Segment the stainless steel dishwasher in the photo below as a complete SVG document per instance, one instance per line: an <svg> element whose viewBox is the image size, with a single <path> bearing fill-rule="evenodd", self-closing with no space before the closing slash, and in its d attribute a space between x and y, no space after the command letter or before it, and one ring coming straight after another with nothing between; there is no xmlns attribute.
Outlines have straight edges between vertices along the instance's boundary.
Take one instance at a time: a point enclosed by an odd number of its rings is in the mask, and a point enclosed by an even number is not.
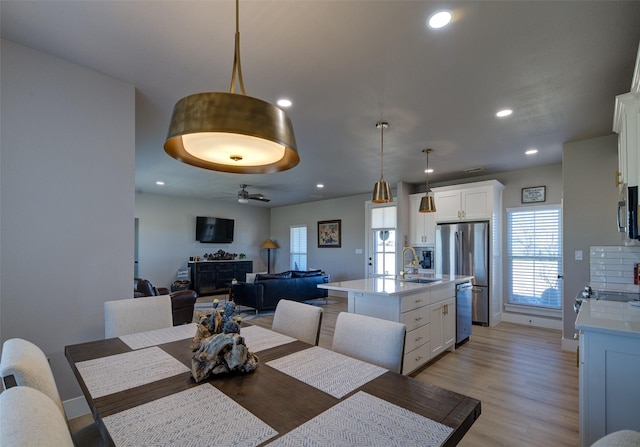
<svg viewBox="0 0 640 447"><path fill-rule="evenodd" d="M472 294L473 286L470 281L456 285L456 347L468 340L471 334L472 320Z"/></svg>

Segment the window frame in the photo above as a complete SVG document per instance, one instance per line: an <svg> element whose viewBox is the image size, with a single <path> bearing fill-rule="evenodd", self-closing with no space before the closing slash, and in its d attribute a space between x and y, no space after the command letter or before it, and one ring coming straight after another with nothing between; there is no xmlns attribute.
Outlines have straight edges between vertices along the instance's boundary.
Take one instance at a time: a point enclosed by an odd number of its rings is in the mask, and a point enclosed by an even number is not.
<svg viewBox="0 0 640 447"><path fill-rule="evenodd" d="M505 310L518 311L528 309L529 313L537 313L552 316L557 316L561 314L563 306L562 261L562 205L550 205L530 206L511 208L506 209L506 237L507 247L506 254L507 260L506 264L507 284ZM533 213L532 222L518 222L519 227L536 225L547 226L552 222L554 230L551 234L541 235L528 241L533 246L528 250L533 250L533 254L514 254L514 215L521 215L527 213ZM517 275L514 271L514 260L519 260L524 263L528 261L532 262L534 271L545 271L545 265L555 264L555 279L544 278L544 273L536 274L525 278L534 288L534 293L527 299L526 295L521 295L520 299L515 298L514 279ZM545 217L541 214L537 223L533 221L536 213L545 213L554 212L555 217ZM542 303L543 299L551 299L558 305ZM540 251L545 249L544 243L547 249L551 250L551 254L541 254ZM544 286L544 282L549 282L548 287L538 294L538 291ZM531 234L531 228L527 228L527 234ZM544 298L543 293L550 291ZM550 240L554 244L549 248ZM545 241L545 237L551 239Z"/></svg>
<svg viewBox="0 0 640 447"><path fill-rule="evenodd" d="M290 225L290 244L289 257L290 259L289 263L291 271L295 269L295 262L299 261L303 259L305 263L299 262L298 270L307 270L308 262L308 229L306 224L300 224L296 225ZM302 241L294 241L295 235L299 230L304 229L304 235L305 239L304 244L304 251L297 251L295 250L301 248Z"/></svg>

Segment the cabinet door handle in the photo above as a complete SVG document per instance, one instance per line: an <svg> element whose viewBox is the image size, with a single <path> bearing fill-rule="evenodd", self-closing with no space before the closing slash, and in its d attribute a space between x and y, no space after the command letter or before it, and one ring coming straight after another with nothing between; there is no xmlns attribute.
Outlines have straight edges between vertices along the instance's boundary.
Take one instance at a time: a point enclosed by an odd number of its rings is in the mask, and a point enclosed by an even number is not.
<svg viewBox="0 0 640 447"><path fill-rule="evenodd" d="M415 318L415 321L419 321L422 320L422 317L419 317Z"/></svg>
<svg viewBox="0 0 640 447"><path fill-rule="evenodd" d="M422 302L422 299L418 299L414 301L416 302L414 303L418 304Z"/></svg>
<svg viewBox="0 0 640 447"><path fill-rule="evenodd" d="M420 336L420 337L415 338L415 341L418 342L424 338Z"/></svg>
<svg viewBox="0 0 640 447"><path fill-rule="evenodd" d="M423 357L421 356L419 356L415 358L416 363L417 362L420 361Z"/></svg>

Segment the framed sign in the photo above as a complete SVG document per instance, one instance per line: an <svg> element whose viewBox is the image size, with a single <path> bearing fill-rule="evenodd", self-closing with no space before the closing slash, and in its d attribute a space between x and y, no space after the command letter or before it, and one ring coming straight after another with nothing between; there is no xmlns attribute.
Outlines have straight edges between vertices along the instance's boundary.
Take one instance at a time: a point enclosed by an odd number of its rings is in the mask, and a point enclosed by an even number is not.
<svg viewBox="0 0 640 447"><path fill-rule="evenodd" d="M546 186L537 186L535 187L528 187L522 188L522 192L521 201L522 203L526 203L543 202L546 200Z"/></svg>
<svg viewBox="0 0 640 447"><path fill-rule="evenodd" d="M318 221L318 248L327 247L341 247L341 220L329 220L327 221Z"/></svg>

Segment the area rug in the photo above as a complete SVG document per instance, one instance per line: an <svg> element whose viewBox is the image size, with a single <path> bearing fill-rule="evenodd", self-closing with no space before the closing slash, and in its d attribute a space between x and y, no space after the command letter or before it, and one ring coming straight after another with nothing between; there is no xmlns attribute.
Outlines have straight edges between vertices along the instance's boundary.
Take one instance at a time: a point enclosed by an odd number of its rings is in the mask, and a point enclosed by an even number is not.
<svg viewBox="0 0 640 447"><path fill-rule="evenodd" d="M218 297L204 297L199 298L194 307L194 311L198 311L209 314L213 311L213 300L217 298L219 301L217 309L223 309L228 299L226 295ZM256 312L254 308L243 306L237 306L235 316L239 316L244 320L250 320L274 315L275 310L267 310ZM327 304L334 304L339 301L328 299L325 303L325 299L318 299L316 300L306 301L305 304L308 304L321 307Z"/></svg>

